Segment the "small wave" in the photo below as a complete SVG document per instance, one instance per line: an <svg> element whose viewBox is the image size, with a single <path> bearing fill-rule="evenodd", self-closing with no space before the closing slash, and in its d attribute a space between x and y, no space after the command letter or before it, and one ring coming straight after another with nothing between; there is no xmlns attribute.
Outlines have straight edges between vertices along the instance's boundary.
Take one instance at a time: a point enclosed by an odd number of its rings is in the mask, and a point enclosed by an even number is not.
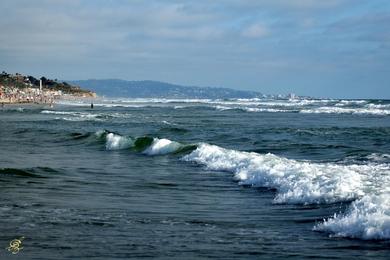
<svg viewBox="0 0 390 260"><path fill-rule="evenodd" d="M63 115L78 115L81 113L79 112L74 112L58 111L48 110L44 110L40 112L43 114L48 114Z"/></svg>
<svg viewBox="0 0 390 260"><path fill-rule="evenodd" d="M97 140L101 142L104 142L106 150L116 150L127 149L134 146L134 142L133 138L119 135L120 134L113 133L109 131L105 130L100 130L94 133L94 135ZM85 135L83 136L87 136L89 135Z"/></svg>
<svg viewBox="0 0 390 260"><path fill-rule="evenodd" d="M189 130L183 128L175 127L164 127L159 130L159 132L169 132L181 134L189 132Z"/></svg>
<svg viewBox="0 0 390 260"><path fill-rule="evenodd" d="M10 113L15 112L22 113L27 111L27 109L22 107L6 107L2 109L0 109L0 112L12 112Z"/></svg>
<svg viewBox="0 0 390 260"><path fill-rule="evenodd" d="M134 144L134 140L129 137L125 137L112 133L108 133L106 136L106 149L109 150L117 150L126 149L132 147Z"/></svg>
<svg viewBox="0 0 390 260"><path fill-rule="evenodd" d="M80 139L84 139L89 137L92 135L89 133L85 134L79 133L71 133L70 135L72 138L76 140Z"/></svg>
<svg viewBox="0 0 390 260"><path fill-rule="evenodd" d="M312 230L330 233L331 236L356 238L366 240L383 240L390 239L390 194L382 194L380 195L368 195L358 200L353 202L346 214L337 214L314 227Z"/></svg>
<svg viewBox="0 0 390 260"><path fill-rule="evenodd" d="M388 109L390 108L390 104L368 104L365 106L371 109Z"/></svg>
<svg viewBox="0 0 390 260"><path fill-rule="evenodd" d="M162 139L154 138L153 142L152 143L147 149L143 151L144 154L151 155L160 155L173 153L180 149L182 145L180 143L166 139Z"/></svg>
<svg viewBox="0 0 390 260"><path fill-rule="evenodd" d="M40 112L43 114L59 115L63 115L66 117L55 117L56 120L75 121L73 122L84 121L102 121L106 115L88 113L84 112L80 112L60 111L44 110Z"/></svg>
<svg viewBox="0 0 390 260"><path fill-rule="evenodd" d="M188 145L173 141L163 138L164 139L149 137L147 136L135 138L124 136L118 134L112 133L106 130L100 130L95 133L95 137L99 140L104 141L106 150L117 150L130 149L134 151L139 152L146 155L154 155L177 154L182 154L191 152L198 146L194 145ZM76 134L76 138L74 137L72 138L83 139L86 135Z"/></svg>
<svg viewBox="0 0 390 260"><path fill-rule="evenodd" d="M390 115L390 110L365 108L352 108L332 107L321 107L317 108L309 109L304 109L300 111L300 113L313 114L322 114L320 113L329 114L346 114L367 115Z"/></svg>
<svg viewBox="0 0 390 260"><path fill-rule="evenodd" d="M336 103L335 106L341 107L355 105L360 105L365 104L368 102L365 100L338 100L340 101Z"/></svg>
<svg viewBox="0 0 390 260"><path fill-rule="evenodd" d="M80 112L64 111L45 110L41 111L41 114L57 115L61 115L66 117L55 117L56 120L75 121L103 121L108 119L117 118L130 118L131 116L130 114L124 113L96 113Z"/></svg>
<svg viewBox="0 0 390 260"><path fill-rule="evenodd" d="M165 120L163 120L162 123L168 125L176 125L173 123L171 123Z"/></svg>
<svg viewBox="0 0 390 260"><path fill-rule="evenodd" d="M235 107L221 106L219 105L214 107L215 109L220 111L231 110L238 110L246 112L267 112L271 113L284 112L296 112L293 110L279 109L271 108L267 108L249 107Z"/></svg>
<svg viewBox="0 0 390 260"><path fill-rule="evenodd" d="M282 112L280 113L285 112L296 112L293 110L280 109L268 108L253 108L247 107L249 108L243 108L244 111L251 112L264 112L275 113Z"/></svg>
<svg viewBox="0 0 390 260"><path fill-rule="evenodd" d="M57 173L57 171L51 168L45 167L35 167L37 168L26 169L6 168L0 168L0 177L1 175L10 176L14 176L28 178L48 178L45 176L41 174L53 173Z"/></svg>

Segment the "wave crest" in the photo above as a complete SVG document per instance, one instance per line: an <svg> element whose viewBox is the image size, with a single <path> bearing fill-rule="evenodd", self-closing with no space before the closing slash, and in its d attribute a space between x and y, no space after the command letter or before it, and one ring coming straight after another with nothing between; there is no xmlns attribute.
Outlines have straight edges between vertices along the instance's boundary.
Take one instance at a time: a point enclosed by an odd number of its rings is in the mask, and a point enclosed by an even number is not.
<svg viewBox="0 0 390 260"><path fill-rule="evenodd" d="M179 143L168 139L162 139L154 138L153 142L147 149L143 151L144 154L151 155L160 155L173 153L180 149L183 145Z"/></svg>
<svg viewBox="0 0 390 260"><path fill-rule="evenodd" d="M298 161L280 157L272 154L262 154L243 152L221 148L217 146L206 144L201 144L195 151L183 157L184 160L194 162L205 165L209 169L221 171L227 171L233 173L236 180L241 184L262 187L275 188L278 192L274 200L275 203L307 204L320 203L333 203L341 201L350 201L363 196L366 192L367 185L370 186L370 181L367 180L369 174L383 170L380 166L372 165L341 165L330 163L315 163L302 161Z"/></svg>
<svg viewBox="0 0 390 260"><path fill-rule="evenodd" d="M377 240L390 239L390 194L378 195L364 196L363 198L352 203L347 213L338 215L336 213L333 217L326 220L322 223L315 226L312 230L330 233L334 236L339 237L344 237L357 238L367 240Z"/></svg>

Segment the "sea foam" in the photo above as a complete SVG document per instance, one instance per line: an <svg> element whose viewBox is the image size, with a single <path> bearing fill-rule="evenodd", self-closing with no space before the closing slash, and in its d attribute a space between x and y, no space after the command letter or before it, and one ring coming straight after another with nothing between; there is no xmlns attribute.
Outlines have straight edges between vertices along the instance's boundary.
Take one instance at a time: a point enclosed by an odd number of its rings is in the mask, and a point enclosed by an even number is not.
<svg viewBox="0 0 390 260"><path fill-rule="evenodd" d="M322 107L310 109L304 109L300 111L300 113L313 114L318 114L322 113L327 114L346 114L367 115L382 115L380 116L390 115L390 110L374 108L353 108L335 107L325 106L327 107Z"/></svg>
<svg viewBox="0 0 390 260"><path fill-rule="evenodd" d="M209 169L221 171L227 171L233 173L236 180L243 185L249 185L263 187L275 188L278 192L274 202L279 203L307 204L318 203L332 203L340 201L349 201L355 199L364 194L365 170L372 170L370 166L353 165L349 166L326 163L315 163L288 159L271 154L262 154L243 152L221 148L217 146L206 144L201 144L198 148L190 154L185 156L183 160L196 162L204 165Z"/></svg>
<svg viewBox="0 0 390 260"><path fill-rule="evenodd" d="M197 145L196 149L181 158L183 160L203 165L212 170L231 172L240 185L248 185L256 187L265 187L276 189L275 203L300 204L316 204L354 201L345 214L337 214L316 225L312 230L329 233L333 236L347 237L363 239L390 239L390 167L389 163L370 162L365 165L346 165L331 163L319 163L289 159L272 154L260 154L252 152L244 152L222 148L218 146L203 143ZM135 146L136 141L142 139L146 146L140 152L150 156L176 153L186 146L180 143L166 139L153 138L148 140L145 136L134 140L130 137L126 137L103 130L95 133L98 138L105 138L107 150L125 149Z"/></svg>
<svg viewBox="0 0 390 260"><path fill-rule="evenodd" d="M390 194L388 193L378 195L368 195L352 203L346 214L335 214L334 217L328 219L314 227L313 230L318 231L327 232L331 234L331 236L357 238L366 240L381 239L390 239Z"/></svg>
<svg viewBox="0 0 390 260"><path fill-rule="evenodd" d="M370 163L366 165L342 165L331 163L316 163L289 159L270 154L260 154L231 150L208 144L201 144L195 151L183 157L183 160L201 164L212 170L232 172L239 184L253 186L275 188L277 192L274 202L279 203L299 204L330 203L355 200L351 205L346 214L335 215L321 223L312 228L317 231L327 232L334 236L338 236L363 239L390 239L390 171L389 164Z"/></svg>

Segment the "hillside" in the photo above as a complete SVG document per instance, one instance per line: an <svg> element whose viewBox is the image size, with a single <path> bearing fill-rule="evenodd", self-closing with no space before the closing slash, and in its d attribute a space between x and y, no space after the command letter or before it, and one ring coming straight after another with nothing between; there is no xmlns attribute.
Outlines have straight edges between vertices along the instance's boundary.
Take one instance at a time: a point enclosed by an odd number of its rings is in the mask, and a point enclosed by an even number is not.
<svg viewBox="0 0 390 260"><path fill-rule="evenodd" d="M225 88L204 87L184 86L178 85L155 81L129 81L114 79L95 80L89 80L69 81L73 84L79 85L79 86L93 90L99 95L110 97L146 98L206 98L210 99L225 98L251 98L260 97L263 95L257 92L236 90Z"/></svg>
<svg viewBox="0 0 390 260"><path fill-rule="evenodd" d="M3 71L0 75L0 86L9 89L9 91L16 90L39 89L40 85L40 80L42 80L43 91L60 91L61 93L76 96L93 97L97 95L89 90L83 89L78 86L72 85L66 82L60 82L56 80L48 79L46 77L42 77L38 79L32 76L25 76L18 73L14 74L10 74Z"/></svg>

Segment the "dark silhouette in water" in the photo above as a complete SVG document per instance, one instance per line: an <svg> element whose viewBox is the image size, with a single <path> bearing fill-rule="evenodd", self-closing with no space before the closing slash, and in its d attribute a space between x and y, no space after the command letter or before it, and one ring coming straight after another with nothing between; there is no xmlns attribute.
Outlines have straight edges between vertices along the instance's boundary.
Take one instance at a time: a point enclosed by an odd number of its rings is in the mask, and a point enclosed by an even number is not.
<svg viewBox="0 0 390 260"><path fill-rule="evenodd" d="M92 110L94 107L93 103L92 102L90 107L91 107Z"/></svg>

